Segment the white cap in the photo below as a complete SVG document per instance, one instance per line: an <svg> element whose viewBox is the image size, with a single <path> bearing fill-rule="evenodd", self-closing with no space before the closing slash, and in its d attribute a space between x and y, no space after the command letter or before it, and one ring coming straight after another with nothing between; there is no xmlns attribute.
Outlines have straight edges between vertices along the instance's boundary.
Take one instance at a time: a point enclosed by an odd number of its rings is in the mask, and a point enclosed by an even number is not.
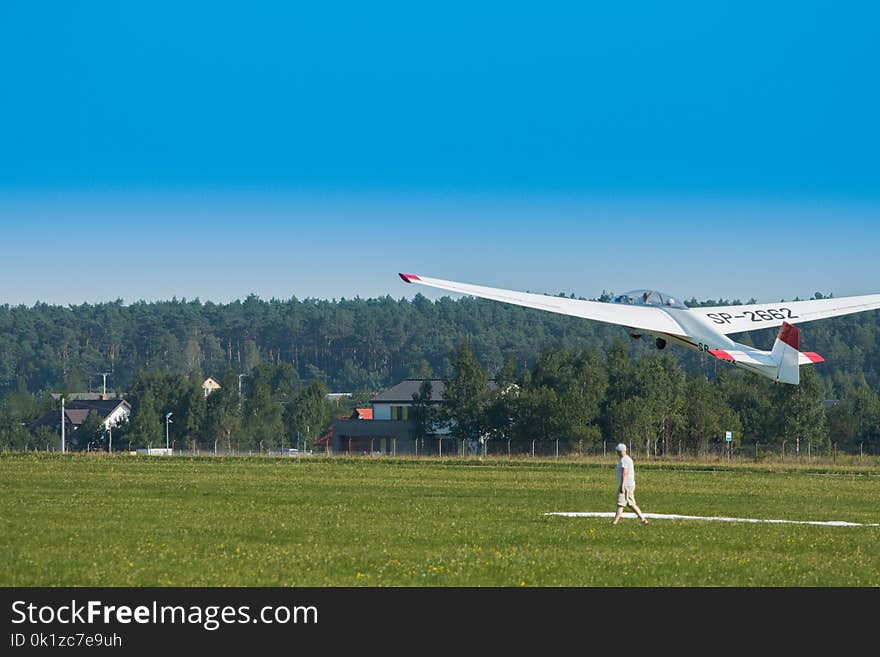
<svg viewBox="0 0 880 657"><path fill-rule="evenodd" d="M624 443L619 443L616 447L616 451L619 452L626 451L627 447Z"/></svg>

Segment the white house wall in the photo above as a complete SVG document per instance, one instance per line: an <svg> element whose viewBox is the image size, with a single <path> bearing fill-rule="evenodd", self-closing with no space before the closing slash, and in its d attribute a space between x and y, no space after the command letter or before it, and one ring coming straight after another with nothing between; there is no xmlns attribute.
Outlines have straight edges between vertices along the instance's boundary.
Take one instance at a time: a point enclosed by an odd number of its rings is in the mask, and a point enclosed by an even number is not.
<svg viewBox="0 0 880 657"><path fill-rule="evenodd" d="M126 418L129 416L130 412L126 407L121 405L108 415L104 422L104 428L115 427Z"/></svg>

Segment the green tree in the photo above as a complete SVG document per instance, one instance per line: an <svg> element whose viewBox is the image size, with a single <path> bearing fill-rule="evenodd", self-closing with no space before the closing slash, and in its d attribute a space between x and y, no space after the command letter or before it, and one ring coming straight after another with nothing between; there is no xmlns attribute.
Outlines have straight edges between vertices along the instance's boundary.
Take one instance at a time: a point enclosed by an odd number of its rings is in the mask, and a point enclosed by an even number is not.
<svg viewBox="0 0 880 657"><path fill-rule="evenodd" d="M773 384L768 380L745 372L724 370L718 375L717 384L724 402L739 418L741 429L734 441L743 443L770 442L775 434L776 420L779 410L774 404L772 394Z"/></svg>
<svg viewBox="0 0 880 657"><path fill-rule="evenodd" d="M189 443L198 443L206 429L207 415L207 402L202 385L201 377L191 377L183 391L179 403L180 412L178 426L182 428L184 442Z"/></svg>
<svg viewBox="0 0 880 657"><path fill-rule="evenodd" d="M2 403L0 406L0 449L15 451L26 449L31 443L31 436L22 424L23 420L18 414L14 413L7 403Z"/></svg>
<svg viewBox="0 0 880 657"><path fill-rule="evenodd" d="M452 357L453 377L444 379L445 389L444 396L446 416L454 424L453 433L460 438L470 440L479 440L487 430L486 411L489 402L488 379L486 372L482 369L471 351L469 341L465 338L457 352Z"/></svg>
<svg viewBox="0 0 880 657"><path fill-rule="evenodd" d="M727 404L719 385L711 383L705 377L697 375L691 378L685 383L685 396L687 401L684 408L684 429L682 438L683 448L698 451L707 445L714 445L720 443L726 431L731 431L735 440L741 440L741 427L738 415Z"/></svg>
<svg viewBox="0 0 880 657"><path fill-rule="evenodd" d="M432 402L433 386L431 380L423 380L420 385L418 393L412 395L413 403L410 409L409 419L411 424L411 433L414 441L422 440L427 436L434 433L440 420L440 415L438 405Z"/></svg>
<svg viewBox="0 0 880 657"><path fill-rule="evenodd" d="M516 382L514 365L511 358L500 372L496 380L497 388L490 396L486 411L487 431L487 439L509 441L514 439L519 433L518 428L525 425L520 420L522 400L520 399L523 388L521 384ZM488 443L484 441L483 448L484 454L488 448Z"/></svg>
<svg viewBox="0 0 880 657"><path fill-rule="evenodd" d="M320 438L329 428L336 407L327 401L328 390L322 381L315 381L298 392L286 415L286 425L292 440L299 434L303 439L302 448L310 448L316 439Z"/></svg>
<svg viewBox="0 0 880 657"><path fill-rule="evenodd" d="M870 452L877 448L878 428L880 424L880 399L874 391L865 386L859 386L850 391L846 398L831 407L827 412L830 439L841 444L845 448L854 452L867 447Z"/></svg>
<svg viewBox="0 0 880 657"><path fill-rule="evenodd" d="M104 424L99 413L95 410L90 410L84 422L74 431L70 437L71 449L87 450L96 448L103 445Z"/></svg>
<svg viewBox="0 0 880 657"><path fill-rule="evenodd" d="M608 384L608 377L604 366L594 350L575 350L571 351L548 351L543 353L533 368L529 384L518 399L526 411L520 419L528 418L541 438L580 445L599 441L601 434L597 422Z"/></svg>
<svg viewBox="0 0 880 657"><path fill-rule="evenodd" d="M676 362L667 354L642 357L636 364L635 377L637 396L642 400L643 412L648 422L644 425L646 432L643 437L645 450L648 455L668 452L670 445L674 444L684 424L684 374Z"/></svg>
<svg viewBox="0 0 880 657"><path fill-rule="evenodd" d="M132 406L132 411L127 432L127 437L134 446L164 445L162 421L160 417L154 393L151 384L145 382L140 390L133 395Z"/></svg>
<svg viewBox="0 0 880 657"><path fill-rule="evenodd" d="M33 443L35 448L41 450L53 450L58 449L60 436L50 428L48 426L42 425L33 432Z"/></svg>
<svg viewBox="0 0 880 657"><path fill-rule="evenodd" d="M800 371L800 384L796 386L792 385L777 385L774 392L775 403L778 411L778 425L775 442L779 443L783 440L793 443L798 451L807 441L816 449L830 449L831 445L829 437L824 404L824 390L814 368L802 367Z"/></svg>
<svg viewBox="0 0 880 657"><path fill-rule="evenodd" d="M246 449L280 447L283 436L284 428L282 417L283 411L281 405L271 397L269 383L262 379L256 379L249 388L249 393L243 404L242 427L243 431L239 448Z"/></svg>
<svg viewBox="0 0 880 657"><path fill-rule="evenodd" d="M233 374L232 381L225 380L221 389L214 392L206 399L205 431L207 438L217 444L224 446L226 450L231 450L233 439L239 432L241 421L241 401L236 387L237 381Z"/></svg>
<svg viewBox="0 0 880 657"><path fill-rule="evenodd" d="M635 404L631 401L636 395L634 367L621 339L616 338L606 353L605 364L608 382L600 414L600 422L604 441L624 442L630 446L633 442L632 437L636 426L641 424L638 417L642 408L642 403Z"/></svg>

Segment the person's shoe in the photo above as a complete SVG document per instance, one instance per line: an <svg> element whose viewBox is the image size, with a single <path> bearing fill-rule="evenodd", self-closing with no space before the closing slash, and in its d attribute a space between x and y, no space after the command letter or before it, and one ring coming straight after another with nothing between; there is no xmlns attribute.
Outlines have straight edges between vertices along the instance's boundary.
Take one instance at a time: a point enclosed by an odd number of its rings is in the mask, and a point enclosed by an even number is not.
<svg viewBox="0 0 880 657"><path fill-rule="evenodd" d="M641 524L645 525L648 524L648 520L649 519L645 518L641 520Z"/></svg>

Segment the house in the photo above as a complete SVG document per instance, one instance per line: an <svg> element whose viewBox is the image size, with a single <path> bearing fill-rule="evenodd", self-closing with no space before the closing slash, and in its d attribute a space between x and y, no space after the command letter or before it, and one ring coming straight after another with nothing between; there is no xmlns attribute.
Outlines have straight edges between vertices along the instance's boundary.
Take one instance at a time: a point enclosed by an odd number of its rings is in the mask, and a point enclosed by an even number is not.
<svg viewBox="0 0 880 657"><path fill-rule="evenodd" d="M66 435L71 436L85 422L90 412L95 411L102 421L105 430L111 430L129 418L132 408L129 402L123 399L74 399L68 402L66 395L64 413ZM34 427L47 426L60 435L61 427L61 409L46 412L35 424Z"/></svg>
<svg viewBox="0 0 880 657"><path fill-rule="evenodd" d="M371 402L374 420L409 420L409 411L414 403L414 396L418 396L422 385L427 380L431 385L431 394L430 403L438 405L443 403L445 391L445 382L440 379L406 379L377 395Z"/></svg>
<svg viewBox="0 0 880 657"><path fill-rule="evenodd" d="M209 376L203 381L202 387L204 392L204 396L207 397L214 392L222 388L221 384L214 378Z"/></svg>
<svg viewBox="0 0 880 657"><path fill-rule="evenodd" d="M349 418L341 418L334 421L329 441L332 450L337 453L376 453L401 455L412 454L444 453L454 448L451 444L453 437L448 426L437 427L433 433L416 444L411 417L411 410L424 382L428 381L431 385L429 404L439 406L444 403L445 385L443 379L406 379L372 398L370 408L357 408ZM489 381L489 388L494 390L496 386L494 381Z"/></svg>

